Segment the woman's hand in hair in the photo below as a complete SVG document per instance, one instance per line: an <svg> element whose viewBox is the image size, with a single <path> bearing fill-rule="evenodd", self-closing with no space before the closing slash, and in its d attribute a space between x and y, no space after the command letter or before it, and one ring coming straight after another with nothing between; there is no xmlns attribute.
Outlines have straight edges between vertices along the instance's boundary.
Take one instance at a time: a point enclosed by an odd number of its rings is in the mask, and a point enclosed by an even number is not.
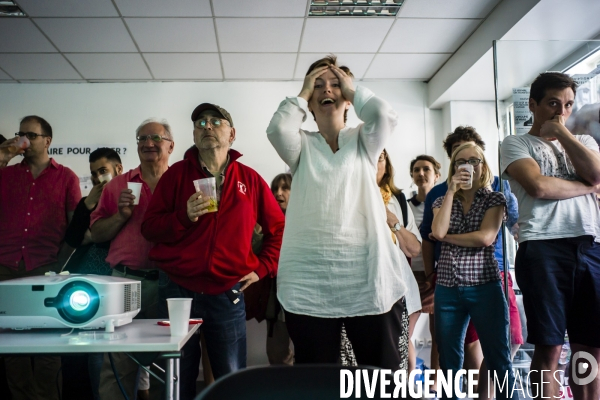
<svg viewBox="0 0 600 400"><path fill-rule="evenodd" d="M298 97L305 99L308 103L311 98L314 91L315 80L325 72L328 68L330 67L326 65L321 67L316 68L312 71L305 77L302 89Z"/></svg>
<svg viewBox="0 0 600 400"><path fill-rule="evenodd" d="M331 69L334 74L338 77L340 84L340 88L342 92L342 96L347 100L353 103L354 98L355 90L353 83L352 78L346 74L343 70L336 66L331 65Z"/></svg>

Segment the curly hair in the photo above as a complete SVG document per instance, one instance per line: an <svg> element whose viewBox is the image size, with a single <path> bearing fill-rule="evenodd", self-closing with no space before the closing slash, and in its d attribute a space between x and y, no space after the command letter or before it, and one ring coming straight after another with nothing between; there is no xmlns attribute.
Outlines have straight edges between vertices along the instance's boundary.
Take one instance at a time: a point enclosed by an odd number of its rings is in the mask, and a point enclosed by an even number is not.
<svg viewBox="0 0 600 400"><path fill-rule="evenodd" d="M452 150L455 144L459 142L474 142L485 151L485 143L477 132L475 128L471 126L459 126L453 131L455 132L449 134L443 142L443 146L449 158L451 158L453 152Z"/></svg>

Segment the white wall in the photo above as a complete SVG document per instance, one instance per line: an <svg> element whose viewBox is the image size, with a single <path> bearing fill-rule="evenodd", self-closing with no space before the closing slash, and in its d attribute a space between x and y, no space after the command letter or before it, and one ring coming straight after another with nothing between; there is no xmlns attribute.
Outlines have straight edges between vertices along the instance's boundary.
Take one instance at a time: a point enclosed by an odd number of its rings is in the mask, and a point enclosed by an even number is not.
<svg viewBox="0 0 600 400"><path fill-rule="evenodd" d="M266 138L265 130L274 111L285 96L298 95L302 82L206 82L202 83L124 83L82 84L0 84L0 133L9 138L17 131L19 119L28 114L38 114L49 121L54 131L53 145L69 144L92 145L127 145L128 149L123 159L126 170L138 165L135 141L135 128L148 117L166 118L172 126L176 144L170 163L180 160L188 147L193 144L190 115L195 106L203 102L211 102L224 107L231 113L237 132L237 138L233 147L244 154L241 161L255 169L269 182L278 173L285 172L286 168ZM426 150L425 143L427 129L425 121L426 110L425 105L426 83L391 81L387 82L370 82L364 84L393 105L400 115L400 125L388 148L394 164L400 172L398 185L406 188L410 183L408 168L410 159ZM57 161L73 168L79 176L89 176L87 156L56 156ZM348 123L353 126L358 123L356 116L351 111ZM317 129L313 121L307 121L306 128Z"/></svg>
<svg viewBox="0 0 600 400"><path fill-rule="evenodd" d="M443 141L447 134L452 132L455 128L461 125L468 125L473 126L482 137L486 145L485 155L488 162L491 166L494 175L498 175L498 130L496 122L495 102L491 101L452 101L445 104L442 110L443 116L443 127L441 134L438 138L440 148ZM444 170L443 178L446 179L449 161L445 153L443 162Z"/></svg>

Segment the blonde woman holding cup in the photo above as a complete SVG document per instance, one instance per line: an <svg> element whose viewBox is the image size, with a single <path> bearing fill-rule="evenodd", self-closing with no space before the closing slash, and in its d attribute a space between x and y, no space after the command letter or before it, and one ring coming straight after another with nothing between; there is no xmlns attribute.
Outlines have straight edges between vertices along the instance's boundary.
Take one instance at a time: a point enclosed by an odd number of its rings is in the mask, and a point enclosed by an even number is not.
<svg viewBox="0 0 600 400"><path fill-rule="evenodd" d="M436 334L441 367L442 371L451 370L455 373L462 368L464 356L464 343L468 321L472 320L479 337L489 372L494 371L501 380L507 377L508 385L495 394L498 399L510 398L514 380L512 369L508 332L508 307L503 294L498 263L494 256L494 245L505 214L506 199L502 193L491 191L492 173L486 161L483 150L474 143L464 143L453 152L448 173L448 189L445 196L438 198L433 204L432 236L443 244L438 264L434 306ZM469 172L463 165L472 165L473 173ZM457 397L455 392L451 398Z"/></svg>

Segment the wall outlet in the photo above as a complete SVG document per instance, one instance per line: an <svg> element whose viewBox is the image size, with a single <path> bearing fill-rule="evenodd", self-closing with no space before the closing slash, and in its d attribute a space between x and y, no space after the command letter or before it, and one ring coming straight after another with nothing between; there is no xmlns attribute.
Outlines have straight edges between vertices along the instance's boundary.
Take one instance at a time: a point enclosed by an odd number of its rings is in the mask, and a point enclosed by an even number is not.
<svg viewBox="0 0 600 400"><path fill-rule="evenodd" d="M429 337L426 341L426 347L432 347L432 339L430 338Z"/></svg>
<svg viewBox="0 0 600 400"><path fill-rule="evenodd" d="M422 338L416 338L415 341L415 347L419 348L423 348L425 344L425 340Z"/></svg>

